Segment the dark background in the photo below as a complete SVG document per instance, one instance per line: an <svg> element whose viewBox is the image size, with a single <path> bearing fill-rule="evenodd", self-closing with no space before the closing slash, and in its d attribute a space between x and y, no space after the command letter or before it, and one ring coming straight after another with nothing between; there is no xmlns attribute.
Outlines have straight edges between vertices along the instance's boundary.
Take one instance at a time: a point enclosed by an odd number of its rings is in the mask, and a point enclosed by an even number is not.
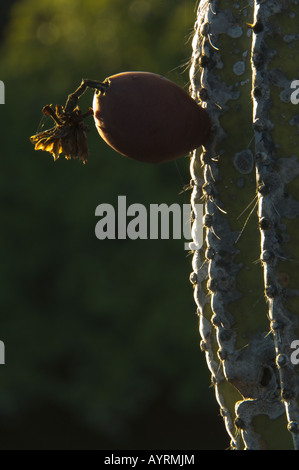
<svg viewBox="0 0 299 470"><path fill-rule="evenodd" d="M110 75L129 70L145 70L162 74L187 89L189 60L196 2L189 0L64 0L2 0L0 19L0 78L5 84L5 105L0 105L1 268L0 272L1 306L0 338L6 345L6 364L0 367L0 449L17 449L115 449L225 449L229 444L210 382L210 374L199 346L200 339L192 289L189 279L192 259L184 249L184 240L98 240L95 236L95 207L104 202L117 207L117 195L126 195L128 205L137 202L149 207L150 203L189 204L190 192L181 190L190 180L188 157L170 163L153 166L129 160L113 152L98 136L91 117L88 122L90 157L87 165L61 157L55 164L50 154L35 150L28 138L38 131L52 127L52 122L42 117L41 108L46 104L64 104L68 94L76 89L82 78L102 80ZM82 110L91 106L93 94L89 90L79 103Z"/></svg>

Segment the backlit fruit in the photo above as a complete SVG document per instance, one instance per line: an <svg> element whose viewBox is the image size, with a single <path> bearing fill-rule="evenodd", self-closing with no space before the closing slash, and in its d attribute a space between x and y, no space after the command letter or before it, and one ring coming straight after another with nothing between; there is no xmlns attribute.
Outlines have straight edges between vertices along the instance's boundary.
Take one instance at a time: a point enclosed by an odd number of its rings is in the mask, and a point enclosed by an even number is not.
<svg viewBox="0 0 299 470"><path fill-rule="evenodd" d="M106 91L96 91L94 96L93 107L95 123L99 133L106 143L119 153L128 157L142 161L155 163L169 161L184 155L203 144L207 141L210 130L210 122L207 112L192 99L184 89L162 76L146 72L126 72L109 77L104 83L108 82L109 86Z"/></svg>
<svg viewBox="0 0 299 470"><path fill-rule="evenodd" d="M96 127L100 135L106 143L119 153L133 159L146 162L158 163L172 160L187 154L192 150L206 143L210 134L210 121L207 111L198 105L188 94L185 90L162 76L147 72L126 72L109 77L103 82L84 79L76 91L68 96L65 106L57 105L54 110L49 104L43 108L43 113L55 120L55 127L39 133L31 137L31 142L35 144L35 149L51 152L55 160L63 153L67 159L77 158L87 163L88 151L86 131L88 130L83 121L88 116L93 114ZM88 87L95 90L92 109L82 115L77 102Z"/></svg>

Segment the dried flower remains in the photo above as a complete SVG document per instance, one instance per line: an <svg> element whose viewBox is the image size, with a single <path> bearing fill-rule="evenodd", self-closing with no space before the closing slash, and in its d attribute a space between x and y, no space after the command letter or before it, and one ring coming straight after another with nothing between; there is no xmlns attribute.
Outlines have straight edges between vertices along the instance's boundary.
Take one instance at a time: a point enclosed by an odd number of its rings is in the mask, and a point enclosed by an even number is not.
<svg viewBox="0 0 299 470"><path fill-rule="evenodd" d="M82 114L78 107L68 112L61 105L57 105L55 111L48 105L43 108L43 115L50 116L54 121L56 125L52 128L43 132L38 133L30 138L31 142L35 145L35 150L41 150L50 152L53 156L55 162L59 157L63 153L66 159L78 159L86 163L89 155L86 132L89 130L83 122L84 118L94 113L91 107L86 113Z"/></svg>

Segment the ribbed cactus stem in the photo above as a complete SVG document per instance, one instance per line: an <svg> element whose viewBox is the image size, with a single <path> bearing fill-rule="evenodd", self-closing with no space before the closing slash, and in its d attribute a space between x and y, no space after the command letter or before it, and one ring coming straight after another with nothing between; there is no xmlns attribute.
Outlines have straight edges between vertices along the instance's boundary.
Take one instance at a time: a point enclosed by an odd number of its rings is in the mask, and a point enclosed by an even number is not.
<svg viewBox="0 0 299 470"><path fill-rule="evenodd" d="M290 194L298 185L299 166L296 155L295 119L290 120L290 80L297 75L294 58L299 58L298 40L294 30L299 12L298 0L270 0L257 2L221 0L203 1L198 6L192 46L193 50L190 70L191 94L208 112L212 122L212 134L201 155L194 151L190 166L193 190L191 199L195 218L192 233L205 227L204 247L194 250L191 279L194 286L194 297L198 309L200 333L218 404L234 449L282 449L291 447L298 448L298 390L298 374L295 367L290 361L290 346L298 333L299 292L295 272L299 256L299 250L291 239L298 231L299 204ZM289 56L287 62L288 74L277 66L277 56L286 54L285 47ZM204 202L204 220L199 220L194 206ZM277 132L281 120L288 138ZM247 215L240 219L247 207Z"/></svg>
<svg viewBox="0 0 299 470"><path fill-rule="evenodd" d="M192 267L195 274L194 297L198 308L200 333L202 338L201 346L206 356L207 363L211 373L216 396L227 431L231 439L231 448L237 448L241 445L235 431L234 419L223 398L221 385L225 384L225 379L222 362L217 353L219 340L221 348L223 337L225 345L222 351L227 351L233 344L233 333L230 329L230 321L224 308L225 300L222 293L214 287L217 283L217 274L228 279L232 280L226 270L229 265L224 265L218 272L217 265L217 259L223 245L226 254L235 250L233 243L234 236L222 219L222 213L217 204L217 192L215 184L218 172L215 146L222 136L222 129L217 121L219 108L213 106L213 137L201 157L194 151L190 169L193 186L191 201L192 207L200 203L205 203L205 225L206 235L204 251L194 251ZM204 102L200 97L214 95L206 68L202 67L202 59L208 60L213 54L213 49L209 36L207 25L214 14L212 3L204 2L203 5L199 5L193 40L193 51L190 70L191 93L194 99ZM227 236L223 242L220 238L223 234L223 226L227 232ZM202 221L195 220L194 224L198 224L198 230L202 230ZM203 37L203 29L207 31ZM208 111L210 99L207 103Z"/></svg>
<svg viewBox="0 0 299 470"><path fill-rule="evenodd" d="M256 173L258 193L258 213L261 238L261 258L264 270L265 295L268 300L270 325L274 340L277 366L279 373L282 400L286 408L287 426L292 435L295 449L299 449L299 436L298 431L299 415L298 398L299 386L298 375L295 370L295 366L290 362L290 345L296 337L296 330L298 326L298 317L291 313L288 308L286 284L290 274L285 273L285 279L283 283L279 277L280 268L289 257L283 242L288 239L287 226L284 222L285 218L293 218L298 214L298 202L291 198L287 191L286 185L298 174L298 161L291 165L286 155L278 161L277 148L281 140L275 141L272 130L275 126L281 126L277 118L273 122L270 111L277 89L283 82L287 85L285 90L291 92L290 82L283 67L279 69L272 65L272 60L277 54L277 48L281 47L272 33L280 34L280 41L284 41L282 30L278 31L278 25L283 24L284 16L289 17L291 10L286 11L291 2L255 2L254 9L254 24L258 25L253 33L252 50L253 94L253 123L255 138L256 166ZM278 115L283 112L283 101L279 109L275 110ZM293 39L293 46L299 48ZM297 20L299 12L297 7ZM288 65L286 60L286 70Z"/></svg>

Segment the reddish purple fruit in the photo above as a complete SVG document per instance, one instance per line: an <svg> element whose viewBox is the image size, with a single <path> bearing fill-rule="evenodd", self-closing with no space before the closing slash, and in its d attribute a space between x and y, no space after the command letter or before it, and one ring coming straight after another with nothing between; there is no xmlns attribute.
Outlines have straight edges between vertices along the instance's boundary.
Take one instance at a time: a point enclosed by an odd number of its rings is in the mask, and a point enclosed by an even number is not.
<svg viewBox="0 0 299 470"><path fill-rule="evenodd" d="M88 159L87 127L84 123L85 118L93 114L98 132L108 145L121 154L139 161L157 163L169 161L185 155L191 151L207 142L210 132L210 121L207 111L199 106L188 94L185 90L162 76L147 72L126 72L109 77L103 82L87 79L83 79L77 90L68 96L65 106L56 105L55 109L48 105L43 108L43 113L47 116L51 116L55 123L54 127L35 135L30 138L36 149L50 152L56 161L62 153L68 159L79 159L86 163ZM86 113L82 113L78 105L79 99L88 88L96 89L93 101L93 109L89 109Z"/></svg>
<svg viewBox="0 0 299 470"><path fill-rule="evenodd" d="M103 84L109 84L106 90L95 93L93 103L94 118L97 129L104 141L120 154L139 161L158 163L172 160L185 155L194 149L206 143L210 133L210 121L207 111L199 106L188 94L184 89L162 76L147 72L126 72L111 76Z"/></svg>

